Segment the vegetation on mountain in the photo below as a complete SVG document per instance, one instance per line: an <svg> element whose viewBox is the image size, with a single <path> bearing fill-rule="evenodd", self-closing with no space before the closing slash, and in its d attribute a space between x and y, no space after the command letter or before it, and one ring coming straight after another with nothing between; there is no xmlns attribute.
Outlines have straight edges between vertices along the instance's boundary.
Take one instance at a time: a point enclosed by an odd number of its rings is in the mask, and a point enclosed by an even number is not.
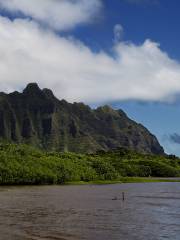
<svg viewBox="0 0 180 240"><path fill-rule="evenodd" d="M115 151L107 152L102 151L95 154L59 153L61 152L47 152L36 149L27 145L2 143L0 146L0 185L15 184L61 184L71 182L77 182L81 181L88 182L97 181L95 182L116 181L127 181L127 177L180 177L180 159L173 156L162 156L146 154L142 154L129 150L121 148Z"/></svg>
<svg viewBox="0 0 180 240"><path fill-rule="evenodd" d="M150 133L146 128L130 119L127 116L122 110L115 110L108 106L100 107L94 110L82 103L69 103L64 100L58 100L49 89L45 89L41 90L36 83L31 83L26 87L22 93L17 92L9 93L11 94L0 93L0 139L8 141L8 142L29 144L38 148L50 151L52 151L86 153L94 153L101 150L107 151L121 147L126 147L140 152L164 155L164 151L155 136Z"/></svg>

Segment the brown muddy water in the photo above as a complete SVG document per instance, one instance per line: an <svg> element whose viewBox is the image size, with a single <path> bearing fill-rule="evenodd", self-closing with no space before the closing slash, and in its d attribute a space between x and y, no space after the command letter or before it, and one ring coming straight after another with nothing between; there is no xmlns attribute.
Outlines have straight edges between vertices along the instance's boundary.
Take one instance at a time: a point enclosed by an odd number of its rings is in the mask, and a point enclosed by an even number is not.
<svg viewBox="0 0 180 240"><path fill-rule="evenodd" d="M180 183L135 183L133 184L99 185L73 186L48 186L26 187L0 187L0 240L91 240L168 240L180 240ZM122 192L125 192L125 201L122 201Z"/></svg>

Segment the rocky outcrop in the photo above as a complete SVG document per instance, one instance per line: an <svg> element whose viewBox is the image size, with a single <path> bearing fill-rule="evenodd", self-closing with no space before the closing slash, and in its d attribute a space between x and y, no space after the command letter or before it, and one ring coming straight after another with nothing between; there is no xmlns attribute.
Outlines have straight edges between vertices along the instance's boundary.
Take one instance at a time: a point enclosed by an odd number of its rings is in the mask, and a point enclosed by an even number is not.
<svg viewBox="0 0 180 240"><path fill-rule="evenodd" d="M106 151L123 147L130 148L140 152L158 154L162 154L165 152L155 137L144 127L128 118L126 114L121 110L115 110L108 106L100 107L94 110L82 103L77 103L71 104L63 100L58 100L49 89L45 89L41 90L36 83L29 83L22 93L17 92L9 93L11 94L0 93L0 139L13 142L30 144L48 150L82 152L88 152L90 153L102 150Z"/></svg>

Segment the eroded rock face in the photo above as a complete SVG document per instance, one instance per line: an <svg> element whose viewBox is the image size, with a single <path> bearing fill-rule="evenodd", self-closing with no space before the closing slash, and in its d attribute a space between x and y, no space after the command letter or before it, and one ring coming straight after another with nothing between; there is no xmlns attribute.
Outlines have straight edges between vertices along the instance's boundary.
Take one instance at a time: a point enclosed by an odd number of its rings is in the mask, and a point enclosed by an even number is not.
<svg viewBox="0 0 180 240"><path fill-rule="evenodd" d="M27 143L48 150L83 152L87 152L91 153L101 150L107 151L121 147L127 147L141 152L157 154L162 154L165 152L155 137L144 127L128 118L126 114L121 110L113 110L111 107L107 106L100 107L95 110L91 109L89 106L79 103L70 104L64 100L59 101L53 94L51 90L45 89L41 90L36 83L31 83L26 87L22 93L16 92L9 94L0 93L0 139L21 143Z"/></svg>

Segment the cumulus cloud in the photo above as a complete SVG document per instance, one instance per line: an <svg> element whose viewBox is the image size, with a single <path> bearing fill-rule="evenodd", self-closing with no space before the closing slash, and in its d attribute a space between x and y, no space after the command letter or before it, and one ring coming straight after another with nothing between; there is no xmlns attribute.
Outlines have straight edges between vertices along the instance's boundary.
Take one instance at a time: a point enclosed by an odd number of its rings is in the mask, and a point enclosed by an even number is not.
<svg viewBox="0 0 180 240"><path fill-rule="evenodd" d="M114 42L117 43L122 40L124 32L123 26L120 24L116 24L114 27Z"/></svg>
<svg viewBox="0 0 180 240"><path fill-rule="evenodd" d="M72 28L80 24L90 22L92 21L100 10L102 5L100 0L43 0L0 0L0 7L13 13L15 12L24 14L25 16L30 17L42 23L43 23L56 30L67 30Z"/></svg>
<svg viewBox="0 0 180 240"><path fill-rule="evenodd" d="M42 29L39 25L34 22L25 20L17 20L11 21L6 18L0 17L0 87L1 91L10 91L20 89L30 82L38 82L41 87L47 87L52 89L58 98L64 98L70 101L84 101L90 103L125 100L132 99L150 101L173 101L175 94L180 93L180 63L170 58L166 53L161 50L159 45L151 40L146 40L142 45L136 45L132 43L120 42L114 46L114 53L113 57L103 51L96 53L79 41L62 37L49 30Z"/></svg>

